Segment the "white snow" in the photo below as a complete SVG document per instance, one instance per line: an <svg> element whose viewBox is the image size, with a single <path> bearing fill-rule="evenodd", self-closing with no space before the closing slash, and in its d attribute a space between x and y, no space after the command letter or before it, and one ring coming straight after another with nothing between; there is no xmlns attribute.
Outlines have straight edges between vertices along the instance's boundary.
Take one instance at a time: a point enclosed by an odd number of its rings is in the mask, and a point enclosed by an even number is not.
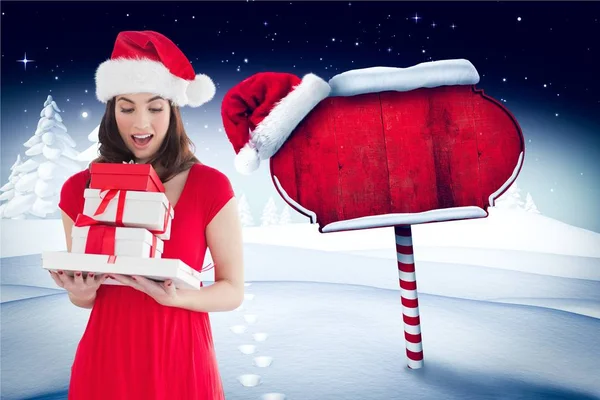
<svg viewBox="0 0 600 400"><path fill-rule="evenodd" d="M5 205L2 216L4 218L15 218L25 215L23 214L32 207L35 202L36 198L35 193L23 194L15 192L14 196L6 203L3 205Z"/></svg>
<svg viewBox="0 0 600 400"><path fill-rule="evenodd" d="M88 136L89 141L94 142L88 148L79 154L78 159L80 161L90 162L95 159L99 156L99 125L94 128L94 129Z"/></svg>
<svg viewBox="0 0 600 400"><path fill-rule="evenodd" d="M487 214L483 209L473 206L468 207L459 207L435 210L418 213L388 214L364 217L334 222L327 225L322 228L324 233L335 232L357 229L379 228L389 226L421 224L433 221L444 221L459 220L473 218L484 218Z"/></svg>
<svg viewBox="0 0 600 400"><path fill-rule="evenodd" d="M476 68L466 59L453 59L421 63L407 68L379 67L374 67L352 70L339 74L328 80L331 87L330 97L339 96L352 96L360 94L388 91L408 91L420 88L430 88L442 86L478 84L480 78Z"/></svg>
<svg viewBox="0 0 600 400"><path fill-rule="evenodd" d="M4 303L12 301L37 297L55 294L59 293L63 293L62 289L58 288L55 289L51 288L46 288L33 286L17 285L2 285L1 287L2 289L0 293L1 303Z"/></svg>
<svg viewBox="0 0 600 400"><path fill-rule="evenodd" d="M33 190L38 179L38 175L36 171L27 173L20 178L15 185L15 189L19 192L25 193L33 191Z"/></svg>
<svg viewBox="0 0 600 400"><path fill-rule="evenodd" d="M88 140L92 142L98 142L99 140L99 129L100 125L97 125L88 135Z"/></svg>
<svg viewBox="0 0 600 400"><path fill-rule="evenodd" d="M44 251L65 251L66 247L64 230L60 219L30 220L12 220L2 219L0 222L0 257L4 258L40 254Z"/></svg>
<svg viewBox="0 0 600 400"><path fill-rule="evenodd" d="M254 358L254 365L255 365L260 368L264 368L270 366L273 360L273 358L268 356L259 356Z"/></svg>
<svg viewBox="0 0 600 400"><path fill-rule="evenodd" d="M397 292L359 286L288 282L254 283L252 289L257 295L253 303L253 311L261 315L261 320L240 335L228 329L242 317L238 312L210 314L218 360L227 398L233 400L260 398L263 393L283 393L289 398L310 400L346 398L352 399L387 400L398 398L477 400L490 398L513 399L561 399L590 400L600 396L600 388L595 371L600 370L600 320L566 312L516 304L501 304L424 294L419 297L425 361L425 368L417 372L406 369L400 300ZM74 307L63 294L2 303L2 332L3 398L16 399L66 391L73 355L89 316L89 311ZM268 340L251 343L254 332L269 332ZM267 369L252 365L256 361L271 362Z"/></svg>
<svg viewBox="0 0 600 400"><path fill-rule="evenodd" d="M417 247L425 246L430 247L486 249L499 249L600 258L600 234L570 225L542 215L523 211L489 207L489 217L477 219L429 223L412 226L413 242ZM255 243L334 251L347 251L381 249L394 251L395 245L393 227L320 234L317 225L305 223L274 227L248 228L244 229L244 239L246 243Z"/></svg>
<svg viewBox="0 0 600 400"><path fill-rule="evenodd" d="M10 200L14 197L15 193L14 186L12 183L8 182L5 186L2 187L2 194L0 194L0 200L4 201L9 200Z"/></svg>
<svg viewBox="0 0 600 400"><path fill-rule="evenodd" d="M540 214L516 210L490 207L488 217L479 219L431 223L412 226L414 248L435 248L447 250L448 257L454 257L454 261L464 262L469 260L456 260L454 253L464 254L468 253L470 257L485 258L485 252L507 250L518 252L573 256L580 258L600 258L600 234L570 225ZM391 253L391 257L395 257L395 240L393 228L381 228L343 232L319 233L317 225L305 223L261 227L247 227L243 228L244 242L248 244L261 244L327 251L363 251L380 250ZM0 253L0 257L10 257L42 253L43 239L45 233L49 239L47 251L64 250L64 235L61 221L57 219L42 221L19 221L1 220L2 232L11 232L10 236L3 233ZM558 269L564 272L578 269L577 265L557 265ZM439 261L431 252L426 260ZM494 256L489 258L488 263L495 264ZM552 270L552 266L540 267ZM33 236L39 240L30 240Z"/></svg>
<svg viewBox="0 0 600 400"><path fill-rule="evenodd" d="M291 223L291 216L290 207L284 206L284 207L279 217L279 224L281 225L285 225Z"/></svg>
<svg viewBox="0 0 600 400"><path fill-rule="evenodd" d="M16 168L17 171L21 173L27 173L33 171L37 168L38 168L39 164L38 162L32 159L28 159L17 167Z"/></svg>
<svg viewBox="0 0 600 400"><path fill-rule="evenodd" d="M600 256L557 254L550 239L555 231L565 243L584 242L598 250L600 235L567 225L538 214L502 208L486 219L413 226L425 368L419 371L407 371L394 244L393 229L320 234L314 225L300 224L244 229L245 253L245 279L253 282L239 311L211 314L211 324L227 399L236 400L251 398L299 398L307 400L330 398L366 398L373 400L400 398L475 400L484 398L529 399L564 398L587 400L600 395L600 386L593 371L600 370ZM11 399L65 393L74 352L90 312L73 306L40 266L36 257L6 258L6 228L12 227L9 246L18 245L13 236L25 234L45 250L65 243L59 220L26 221L2 221L2 352L3 398ZM504 231L517 232L524 229L528 231L520 239L528 239L522 246L537 246L537 251L510 249L511 241L498 241ZM476 243L483 247L469 247L469 240L495 230L501 231ZM444 226L454 224L454 235L445 235ZM571 253L581 252L582 247L568 247ZM460 258L471 262L456 263Z"/></svg>
<svg viewBox="0 0 600 400"><path fill-rule="evenodd" d="M33 135L31 138L26 141L23 145L25 147L30 147L39 146L40 148L41 149L43 145L39 136ZM37 152L36 152L35 154L40 154ZM30 154L33 155L35 155L34 154Z"/></svg>
<svg viewBox="0 0 600 400"><path fill-rule="evenodd" d="M27 150L26 149L25 155L29 156L33 156L41 154L45 145L44 143L37 143ZM34 138L38 138L35 136L31 137Z"/></svg>
<svg viewBox="0 0 600 400"><path fill-rule="evenodd" d="M238 212L240 219L241 225L244 227L254 226L254 220L249 202L245 194L242 194L239 199L238 204Z"/></svg>
<svg viewBox="0 0 600 400"><path fill-rule="evenodd" d="M273 196L270 196L268 200L263 209L261 220L261 226L279 225L278 224L277 207L274 200Z"/></svg>
<svg viewBox="0 0 600 400"><path fill-rule="evenodd" d="M539 212L531 194L529 191L526 195L526 201L525 199L524 209L529 212L538 213L540 213Z"/></svg>

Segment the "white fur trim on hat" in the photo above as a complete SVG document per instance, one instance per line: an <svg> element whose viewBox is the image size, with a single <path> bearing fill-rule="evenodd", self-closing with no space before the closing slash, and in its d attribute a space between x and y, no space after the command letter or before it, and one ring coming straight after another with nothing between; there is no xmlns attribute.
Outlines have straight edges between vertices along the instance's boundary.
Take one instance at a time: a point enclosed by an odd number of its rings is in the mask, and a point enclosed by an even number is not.
<svg viewBox="0 0 600 400"><path fill-rule="evenodd" d="M260 164L260 160L259 155L256 149L249 143L248 143L239 151L234 160L234 165L236 170L240 173L245 175L249 175L256 170L257 170Z"/></svg>
<svg viewBox="0 0 600 400"><path fill-rule="evenodd" d="M131 93L154 93L170 100L178 106L189 105L193 107L199 106L211 100L215 93L215 85L207 75L197 75L195 81L188 81L172 74L161 62L145 59L110 59L100 64L96 72L96 95L99 101L105 103L116 95Z"/></svg>
<svg viewBox="0 0 600 400"><path fill-rule="evenodd" d="M237 157L244 159L250 158L248 153L241 155L244 149L255 152L258 162L254 161L254 154L251 158L252 162L242 163L246 167L242 173L250 173L259 167L260 161L272 157L281 147L304 118L324 99L330 94L330 87L328 83L314 74L307 74L293 90L276 104L270 112L257 126L250 134L251 138L249 143L239 152ZM236 166L240 163L236 159Z"/></svg>
<svg viewBox="0 0 600 400"><path fill-rule="evenodd" d="M210 101L214 96L216 92L216 88L211 78L204 74L196 75L195 80L191 82L187 88L186 92L188 99L188 105L192 107L197 107Z"/></svg>

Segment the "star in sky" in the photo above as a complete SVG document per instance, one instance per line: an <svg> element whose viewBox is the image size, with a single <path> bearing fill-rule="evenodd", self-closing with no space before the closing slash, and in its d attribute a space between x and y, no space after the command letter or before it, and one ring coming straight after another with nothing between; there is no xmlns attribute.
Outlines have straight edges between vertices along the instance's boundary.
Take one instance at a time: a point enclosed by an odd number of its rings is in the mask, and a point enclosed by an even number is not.
<svg viewBox="0 0 600 400"><path fill-rule="evenodd" d="M26 71L26 66L28 62L34 62L34 60L31 60L27 59L26 53L24 53L24 58L21 60L16 60L17 62L21 62L24 64L24 68Z"/></svg>

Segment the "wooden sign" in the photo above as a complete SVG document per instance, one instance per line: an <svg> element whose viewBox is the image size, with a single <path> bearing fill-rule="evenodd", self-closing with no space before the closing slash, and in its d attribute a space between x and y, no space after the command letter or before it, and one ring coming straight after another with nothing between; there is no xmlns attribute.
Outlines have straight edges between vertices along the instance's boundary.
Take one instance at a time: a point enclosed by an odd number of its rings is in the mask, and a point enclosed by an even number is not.
<svg viewBox="0 0 600 400"><path fill-rule="evenodd" d="M456 85L401 91L392 91L326 98L300 123L283 146L270 160L271 173L274 185L288 204L318 224L320 233L328 232L486 217L488 208L515 180L522 166L525 148L522 132L515 118L502 104L471 85Z"/></svg>

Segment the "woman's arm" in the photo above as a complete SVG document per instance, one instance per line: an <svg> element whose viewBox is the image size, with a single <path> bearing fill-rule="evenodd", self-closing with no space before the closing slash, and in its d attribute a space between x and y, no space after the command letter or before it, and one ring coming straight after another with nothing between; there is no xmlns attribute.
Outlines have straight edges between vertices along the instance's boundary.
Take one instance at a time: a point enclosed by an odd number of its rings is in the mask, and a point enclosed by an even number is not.
<svg viewBox="0 0 600 400"><path fill-rule="evenodd" d="M215 284L196 290L181 289L177 291L176 300L173 306L201 312L231 311L240 306L244 299L244 276L242 231L238 213L237 201L234 197L216 214L206 229L207 244L214 262Z"/></svg>
<svg viewBox="0 0 600 400"><path fill-rule="evenodd" d="M95 301L96 295L94 290L94 294L89 296L83 297L79 297L72 293L73 292L68 291L68 295L71 302L75 305L82 308L91 309ZM72 239L71 235L74 222L65 212L62 212L62 219L64 230L66 243L68 252L71 252L72 246ZM53 275L53 277L57 283L61 282L61 287L64 287L65 283L60 281L69 278L65 277L60 277L57 275ZM72 277L71 279L75 281Z"/></svg>

